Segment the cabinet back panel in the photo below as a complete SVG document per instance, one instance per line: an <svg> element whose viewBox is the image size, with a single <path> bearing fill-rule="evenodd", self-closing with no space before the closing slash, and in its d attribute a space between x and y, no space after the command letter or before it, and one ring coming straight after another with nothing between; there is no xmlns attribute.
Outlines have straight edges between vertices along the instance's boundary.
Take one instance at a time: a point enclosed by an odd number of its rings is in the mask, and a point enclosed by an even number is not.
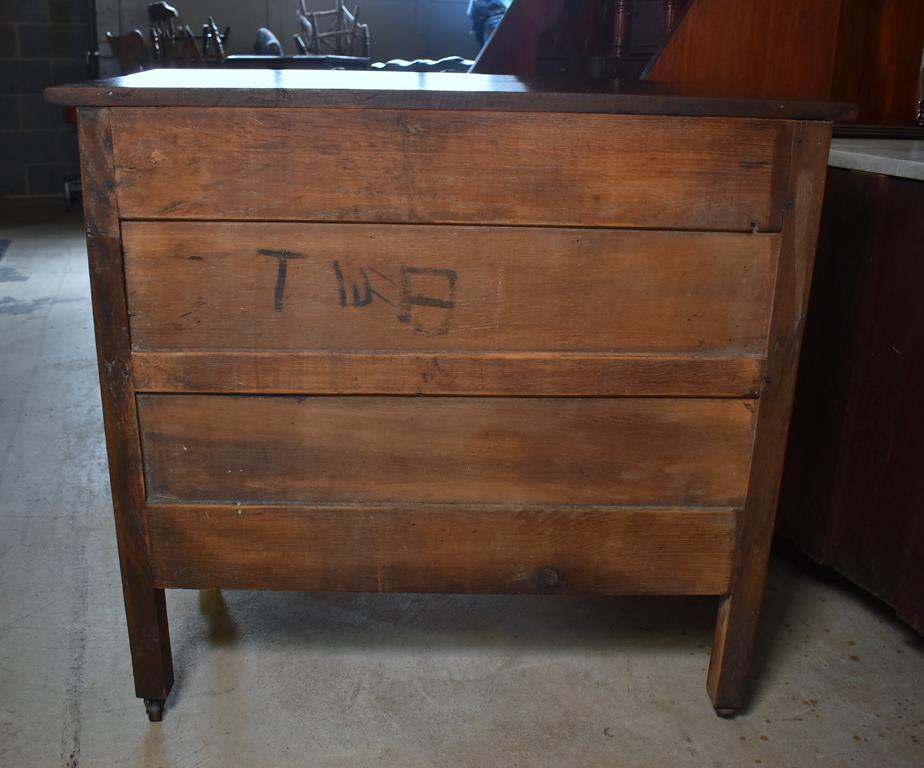
<svg viewBox="0 0 924 768"><path fill-rule="evenodd" d="M740 400L659 399L404 397L277 397L144 394L138 397L148 499L153 501L270 502L412 502L550 504L738 505L744 499L749 461L754 403Z"/></svg>
<svg viewBox="0 0 924 768"><path fill-rule="evenodd" d="M119 210L126 219L152 218L564 225L746 231L779 231L783 207L783 182L791 141L791 124L785 121L616 115L432 110L244 108L124 108L111 114Z"/></svg>

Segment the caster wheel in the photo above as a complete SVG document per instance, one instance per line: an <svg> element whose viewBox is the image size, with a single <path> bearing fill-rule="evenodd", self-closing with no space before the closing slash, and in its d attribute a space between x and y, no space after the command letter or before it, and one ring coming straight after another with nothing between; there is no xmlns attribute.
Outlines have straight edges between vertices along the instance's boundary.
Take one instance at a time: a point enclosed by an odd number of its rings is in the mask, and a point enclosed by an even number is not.
<svg viewBox="0 0 924 768"><path fill-rule="evenodd" d="M730 719L734 717L737 713L739 709L733 708L716 708L715 711L718 716L724 719Z"/></svg>
<svg viewBox="0 0 924 768"><path fill-rule="evenodd" d="M164 700L151 700L145 699L144 701L147 714L150 722L160 722L163 720L164 708Z"/></svg>

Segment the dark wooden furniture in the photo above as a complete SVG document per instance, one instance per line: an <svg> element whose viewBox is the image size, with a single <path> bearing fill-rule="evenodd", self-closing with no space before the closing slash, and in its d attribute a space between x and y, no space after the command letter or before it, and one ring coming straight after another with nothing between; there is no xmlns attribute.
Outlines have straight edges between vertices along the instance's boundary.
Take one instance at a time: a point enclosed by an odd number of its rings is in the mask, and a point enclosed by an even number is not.
<svg viewBox="0 0 924 768"><path fill-rule="evenodd" d="M721 601L707 688L719 713L728 715L745 704L745 682L762 592L814 248L831 120L844 109L823 105L702 100L661 94L549 92L510 77L386 73L163 70L49 91L51 99L79 105L89 254L111 476L136 689L156 720L173 681L163 589L190 588L717 595ZM472 162L499 138L506 148L488 163Z"/></svg>
<svg viewBox="0 0 924 768"><path fill-rule="evenodd" d="M780 507L778 531L816 561L829 565L896 608L899 616L924 634L924 419L924 400L921 395L924 372L924 259L920 258L924 239L924 181L830 167L826 195Z"/></svg>
<svg viewBox="0 0 924 768"><path fill-rule="evenodd" d="M304 0L299 0L299 7L296 12L302 34L296 34L294 38L300 53L308 55L329 55L370 59L371 52L370 30L368 24L360 23L358 5L352 13L346 6L343 0L337 0L334 9L323 11L311 11Z"/></svg>
<svg viewBox="0 0 924 768"><path fill-rule="evenodd" d="M654 55L670 36L691 0L514 0L492 37L482 49L473 67L472 72L512 74L522 76L561 74L583 77L593 76L638 79Z"/></svg>
<svg viewBox="0 0 924 768"><path fill-rule="evenodd" d="M702 92L729 95L745 94L765 98L784 97L808 99L830 98L837 47L839 0L692 0L689 8L660 53L647 68L645 77Z"/></svg>
<svg viewBox="0 0 924 768"><path fill-rule="evenodd" d="M859 105L858 121L865 124L914 126L917 101L918 64L924 42L924 3L919 0L748 0L691 0L689 8L659 55L646 70L646 78L715 95L747 95L766 98L827 99L855 102Z"/></svg>
<svg viewBox="0 0 924 768"><path fill-rule="evenodd" d="M908 126L916 124L915 108L918 100L919 64L924 46L924 2L920 0L843 0L839 17L837 54L831 98L859 104L858 122L871 125Z"/></svg>
<svg viewBox="0 0 924 768"><path fill-rule="evenodd" d="M700 95L778 99L836 100L857 103L862 124L915 126L920 96L917 87L924 35L924 1L915 0L656 0L516 0L477 60L472 71L527 76L561 71L575 75L647 79Z"/></svg>
<svg viewBox="0 0 924 768"><path fill-rule="evenodd" d="M177 56L176 45L179 31L177 19L179 14L173 6L161 1L148 4L149 32L153 60L157 66L173 66Z"/></svg>
<svg viewBox="0 0 924 768"><path fill-rule="evenodd" d="M203 23L201 35L196 35L188 25L183 25L178 21L179 11L164 1L148 4L149 36L151 51L150 59L154 67L197 67L213 64L221 65L225 58L225 47L231 28L226 28L223 34L219 29L212 16L207 16L207 21ZM123 65L123 74L130 74Z"/></svg>
<svg viewBox="0 0 924 768"><path fill-rule="evenodd" d="M128 33L122 35L114 36L110 33L106 32L106 40L118 62L123 75L133 74L145 70L145 55L144 38L140 30L135 29Z"/></svg>

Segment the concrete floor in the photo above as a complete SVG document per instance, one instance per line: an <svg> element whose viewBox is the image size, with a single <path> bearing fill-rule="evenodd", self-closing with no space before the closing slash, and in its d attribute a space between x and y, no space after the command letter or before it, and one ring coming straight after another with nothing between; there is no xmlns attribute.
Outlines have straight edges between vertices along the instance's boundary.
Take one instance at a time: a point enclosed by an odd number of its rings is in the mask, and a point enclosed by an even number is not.
<svg viewBox="0 0 924 768"><path fill-rule="evenodd" d="M717 719L703 690L715 608L713 599L322 595L230 592L168 592L177 680L164 723L150 725L133 693L112 524L91 326L87 271L79 214L63 215L58 204L43 211L8 211L0 221L0 238L12 241L0 263L0 692L0 766L396 766L624 767L633 766L924 766L924 646L888 610L834 578L823 578L779 557L773 561L757 659L753 708L734 722Z"/></svg>

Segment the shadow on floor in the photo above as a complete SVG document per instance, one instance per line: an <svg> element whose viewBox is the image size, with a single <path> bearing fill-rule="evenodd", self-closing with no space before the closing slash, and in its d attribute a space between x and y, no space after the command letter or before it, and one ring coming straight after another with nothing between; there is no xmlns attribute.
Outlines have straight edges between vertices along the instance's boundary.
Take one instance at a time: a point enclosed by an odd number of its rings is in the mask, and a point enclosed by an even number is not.
<svg viewBox="0 0 924 768"><path fill-rule="evenodd" d="M177 619L172 632L177 674L173 697L181 696L185 679L201 650L221 646L338 652L356 650L386 654L397 651L426 652L459 649L516 654L569 652L594 653L701 654L707 666L716 615L716 597L624 597L523 595L347 594L205 590L197 594L197 610L171 611ZM750 680L750 699L757 702L774 669L786 668L803 649L788 636L794 631L794 613L822 587L841 591L843 599L863 601L886 622L894 623L909 634L909 644L922 641L895 618L888 608L841 578L789 554L772 558ZM190 603L193 595L170 593L172 600Z"/></svg>

